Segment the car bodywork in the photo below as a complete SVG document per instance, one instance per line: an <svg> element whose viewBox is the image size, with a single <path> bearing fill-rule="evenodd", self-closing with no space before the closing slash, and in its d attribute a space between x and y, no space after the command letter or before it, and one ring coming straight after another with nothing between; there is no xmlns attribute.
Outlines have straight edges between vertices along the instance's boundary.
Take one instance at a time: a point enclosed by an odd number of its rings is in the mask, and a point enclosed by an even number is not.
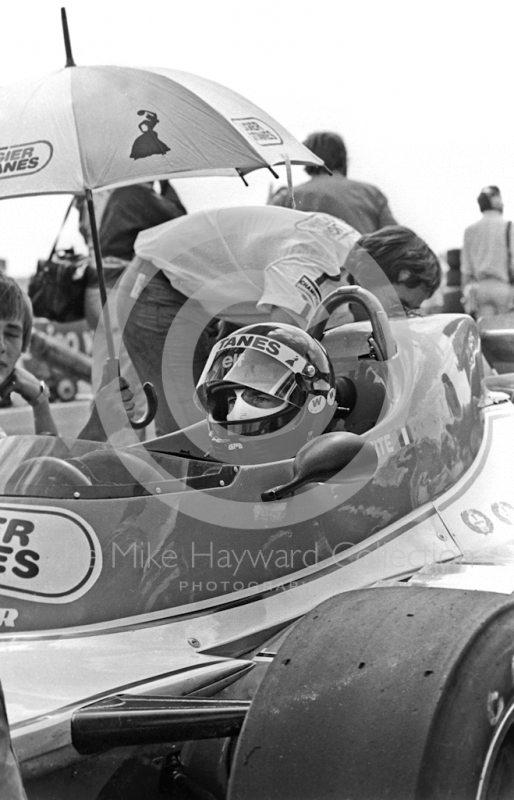
<svg viewBox="0 0 514 800"><path fill-rule="evenodd" d="M5 693L14 746L32 797L51 781L65 798L71 774L97 764L86 797L97 797L136 748L162 768L162 752L144 748L164 746L168 774L184 778L183 761L197 769L198 756L189 744L181 763L169 742L213 736L208 785L216 798L227 792L226 744L240 729L254 693L293 624L333 597L372 588L373 598L388 588L429 592L431 587L491 591L507 597L514 589L514 573L509 563L514 521L514 489L508 475L514 437L514 407L506 394L488 390L477 325L467 315L436 315L346 324L328 331L322 338L338 375L352 379L358 399L329 448L344 451L357 435L364 453L375 455L352 473L352 462L325 476L319 462L296 489L275 501L265 494L292 481L298 466L293 460L237 468L202 454L205 426L118 451L101 444L40 437L10 437L0 443L0 596L0 676ZM383 326L392 350L386 358L376 356L377 325ZM230 797L247 797L238 769ZM160 734L144 726L162 714ZM176 698L196 698L196 710Z"/></svg>

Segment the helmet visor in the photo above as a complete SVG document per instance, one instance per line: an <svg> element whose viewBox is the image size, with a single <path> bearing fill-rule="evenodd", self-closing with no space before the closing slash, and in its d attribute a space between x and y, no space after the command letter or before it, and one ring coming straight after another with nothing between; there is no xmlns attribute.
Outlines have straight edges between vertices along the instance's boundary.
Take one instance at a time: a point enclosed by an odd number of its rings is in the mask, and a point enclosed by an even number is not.
<svg viewBox="0 0 514 800"><path fill-rule="evenodd" d="M211 364L203 374L197 389L199 398L204 408L208 407L206 394L209 390L224 384L235 384L245 386L283 401L288 400L292 390L296 387L295 373L286 365L272 356L254 349L235 348L223 350L217 354Z"/></svg>

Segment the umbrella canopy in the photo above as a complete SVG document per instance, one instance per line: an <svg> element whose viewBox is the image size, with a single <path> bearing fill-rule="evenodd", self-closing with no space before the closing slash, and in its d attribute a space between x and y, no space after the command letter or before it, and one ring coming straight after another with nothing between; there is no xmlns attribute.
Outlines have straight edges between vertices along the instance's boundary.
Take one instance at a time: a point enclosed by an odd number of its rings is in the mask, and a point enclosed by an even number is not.
<svg viewBox="0 0 514 800"><path fill-rule="evenodd" d="M215 175L241 175L259 168L285 163L290 176L290 164L298 163L322 166L323 162L301 144L278 123L261 109L222 85L188 73L173 70L108 66L76 66L72 54L65 9L61 9L67 67L43 78L0 88L0 198L58 193L86 195L103 307L111 378L116 372L113 341L92 192L99 189L164 178Z"/></svg>
<svg viewBox="0 0 514 800"><path fill-rule="evenodd" d="M189 73L166 69L134 68L114 66L77 66L73 65L39 79L0 88L0 198L53 193L83 194L86 189L92 190L154 179L193 176L244 174L256 169L289 162L322 166L322 162L275 120L244 97L217 83Z"/></svg>

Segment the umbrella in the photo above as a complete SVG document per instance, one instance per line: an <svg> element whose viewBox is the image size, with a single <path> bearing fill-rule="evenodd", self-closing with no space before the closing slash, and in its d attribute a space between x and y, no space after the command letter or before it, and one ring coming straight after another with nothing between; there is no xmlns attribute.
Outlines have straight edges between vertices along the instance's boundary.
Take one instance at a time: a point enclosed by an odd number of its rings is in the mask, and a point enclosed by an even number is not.
<svg viewBox="0 0 514 800"><path fill-rule="evenodd" d="M0 198L54 193L85 194L88 206L102 302L104 306L108 350L114 362L114 352L92 194L93 190L164 178L214 175L242 177L253 170L280 164L306 164L322 166L322 162L267 113L240 95L217 83L189 73L159 68L136 68L112 66L76 66L73 59L65 11L61 9L67 61L65 68L40 79L0 88Z"/></svg>
<svg viewBox="0 0 514 800"><path fill-rule="evenodd" d="M213 175L230 176L244 175L253 170L285 163L323 165L321 161L302 145L275 120L248 100L217 83L189 73L159 68L150 69L113 66L70 66L40 79L0 88L0 197L58 193L83 194L86 189L92 190L156 179Z"/></svg>

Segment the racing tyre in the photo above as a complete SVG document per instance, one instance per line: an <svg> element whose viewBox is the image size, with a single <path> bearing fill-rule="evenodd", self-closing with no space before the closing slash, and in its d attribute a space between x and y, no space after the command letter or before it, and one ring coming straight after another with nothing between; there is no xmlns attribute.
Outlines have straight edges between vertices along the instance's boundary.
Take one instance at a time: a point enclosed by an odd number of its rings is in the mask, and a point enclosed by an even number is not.
<svg viewBox="0 0 514 800"><path fill-rule="evenodd" d="M514 600L494 593L415 587L365 589L340 595L320 605L298 622L279 650L256 693L239 738L229 785L228 800L285 800L342 798L349 800L503 800L514 796Z"/></svg>
<svg viewBox="0 0 514 800"><path fill-rule="evenodd" d="M77 385L72 379L68 378L62 378L56 382L55 391L57 398L63 402L69 402L74 399L77 393Z"/></svg>

